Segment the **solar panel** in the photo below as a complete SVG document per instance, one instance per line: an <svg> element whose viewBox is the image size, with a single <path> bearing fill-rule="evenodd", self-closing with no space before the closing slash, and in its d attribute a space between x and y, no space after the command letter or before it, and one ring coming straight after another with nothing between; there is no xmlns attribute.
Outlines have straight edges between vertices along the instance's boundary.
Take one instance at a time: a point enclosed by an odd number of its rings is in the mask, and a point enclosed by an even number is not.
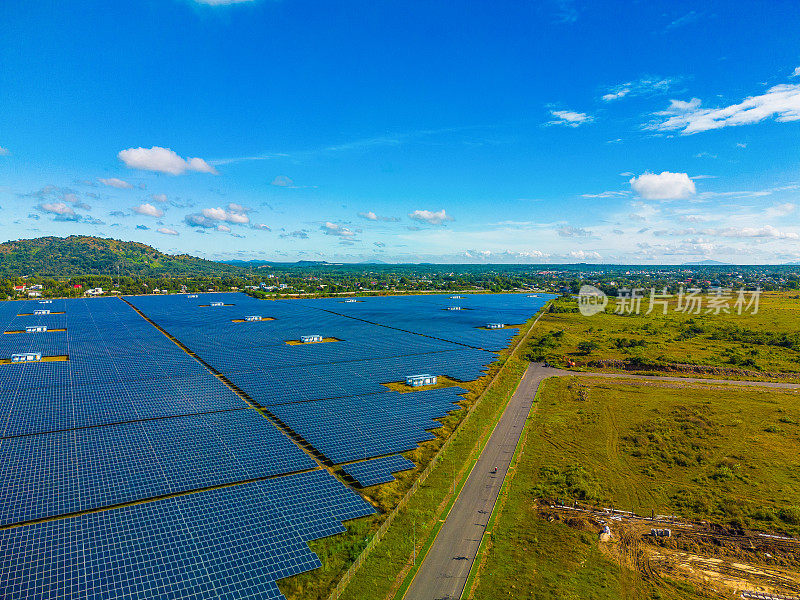
<svg viewBox="0 0 800 600"><path fill-rule="evenodd" d="M0 440L0 525L15 523L114 505L168 494L316 468L317 464L256 410L246 409L206 415L195 415L25 436Z"/></svg>
<svg viewBox="0 0 800 600"><path fill-rule="evenodd" d="M170 498L77 517L0 530L0 597L5 599L60 598L149 600L157 598L283 599L274 581L321 566L318 557L308 548L307 541L343 531L341 521L374 513L374 508L323 470Z"/></svg>
<svg viewBox="0 0 800 600"><path fill-rule="evenodd" d="M393 473L415 468L415 464L409 460L400 455L391 455L393 456L382 457L361 462L348 464L342 467L342 471L351 477L362 487L367 487L390 482L395 480Z"/></svg>

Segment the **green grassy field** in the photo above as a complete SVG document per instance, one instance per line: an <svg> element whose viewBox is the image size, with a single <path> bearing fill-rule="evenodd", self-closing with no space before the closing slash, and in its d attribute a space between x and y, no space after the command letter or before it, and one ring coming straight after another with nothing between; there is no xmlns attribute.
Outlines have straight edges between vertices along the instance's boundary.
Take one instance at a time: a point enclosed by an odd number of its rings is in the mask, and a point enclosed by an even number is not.
<svg viewBox="0 0 800 600"><path fill-rule="evenodd" d="M654 582L616 564L599 552L595 533L578 532L560 523L547 523L536 517L538 499L576 501L588 505L610 506L643 514L676 514L687 519L702 519L731 526L800 535L800 458L796 450L800 435L800 394L796 391L745 389L719 385L654 383L629 384L616 380L565 378L549 379L542 384L535 409L527 425L515 475L508 485L479 574L475 598L701 598L701 593L671 580Z"/></svg>
<svg viewBox="0 0 800 600"><path fill-rule="evenodd" d="M468 410L481 398L467 419L467 410L455 412L442 420L443 427L432 431L437 439L421 445L417 450L403 454L417 464L417 469L396 474L397 481L364 490L363 495L383 513L346 523L347 533L311 542L310 547L320 557L322 568L279 581L280 589L289 600L325 599L377 530L385 517L396 506L453 432L458 431L437 467L397 516L391 527L343 593L342 598L363 600L382 599L391 591L402 571L409 566L414 539L420 549L438 522L436 516L449 500L455 478L460 480L470 468L476 442L489 433L524 373L527 363L511 353L530 328L532 321L523 326L508 349L500 353L500 359L491 365L486 376L472 382L457 382L445 379L439 387L457 383L468 390L463 405ZM489 389L489 384L497 373L499 377Z"/></svg>
<svg viewBox="0 0 800 600"><path fill-rule="evenodd" d="M529 345L528 355L535 360L544 360L564 366L570 359L580 365L599 360L619 360L634 364L659 366L669 363L693 364L772 373L792 373L800 378L800 298L796 293L776 292L762 294L758 314L709 314L691 315L673 311L677 303L671 303L665 316L659 307L646 316L647 302L642 303L642 315L614 314L615 303L611 300L605 312L587 318L578 312L576 301L562 298L552 304L552 311L544 314Z"/></svg>

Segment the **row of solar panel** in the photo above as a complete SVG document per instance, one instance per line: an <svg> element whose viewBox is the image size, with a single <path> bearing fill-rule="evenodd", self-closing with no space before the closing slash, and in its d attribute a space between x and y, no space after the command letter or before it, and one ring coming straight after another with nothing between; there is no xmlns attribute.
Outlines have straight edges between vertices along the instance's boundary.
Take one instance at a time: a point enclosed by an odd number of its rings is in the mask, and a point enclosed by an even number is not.
<svg viewBox="0 0 800 600"><path fill-rule="evenodd" d="M150 381L145 378L133 381L109 381L70 386L68 376L60 385L20 386L14 388L0 387L0 437L15 436L82 427L102 425L137 420L247 408L246 402L207 372L198 376ZM44 363L12 366L20 374L35 373L38 380L50 366L64 363ZM9 366L3 366L0 371L13 369Z"/></svg>
<svg viewBox="0 0 800 600"><path fill-rule="evenodd" d="M342 466L342 471L353 479L362 487L367 487L390 482L395 480L394 473L415 468L415 464L409 460L400 455L393 455L350 464Z"/></svg>
<svg viewBox="0 0 800 600"><path fill-rule="evenodd" d="M462 398L457 394L466 392L460 388L453 387L406 393L393 392L271 406L268 410L306 440L315 448L334 463L348 462L415 449L419 443L435 438L428 430L441 427L441 423L436 420L459 408L457 404Z"/></svg>
<svg viewBox="0 0 800 600"><path fill-rule="evenodd" d="M261 600L283 598L274 581L321 566L306 542L345 531L342 521L372 514L375 509L324 471L320 470L203 492L0 531L0 597L9 600L80 598L88 600L132 600L210 598L230 600L252 598Z"/></svg>
<svg viewBox="0 0 800 600"><path fill-rule="evenodd" d="M167 494L316 468L316 463L264 417L251 408L214 414L188 416L9 438L0 441L0 525L26 521L103 507Z"/></svg>

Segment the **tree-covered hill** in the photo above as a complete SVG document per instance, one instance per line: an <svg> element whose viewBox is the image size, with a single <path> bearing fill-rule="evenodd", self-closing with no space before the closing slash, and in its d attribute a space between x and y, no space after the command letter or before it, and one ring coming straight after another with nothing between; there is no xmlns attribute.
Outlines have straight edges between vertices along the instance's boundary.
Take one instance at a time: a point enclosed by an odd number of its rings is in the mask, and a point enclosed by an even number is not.
<svg viewBox="0 0 800 600"><path fill-rule="evenodd" d="M124 275L138 277L181 277L242 275L249 270L242 267L211 261L188 255L171 255L163 253L143 243L88 236L70 236L65 238L49 237L11 241L0 244L0 277L14 277L26 275L35 275L59 278L86 275Z"/></svg>

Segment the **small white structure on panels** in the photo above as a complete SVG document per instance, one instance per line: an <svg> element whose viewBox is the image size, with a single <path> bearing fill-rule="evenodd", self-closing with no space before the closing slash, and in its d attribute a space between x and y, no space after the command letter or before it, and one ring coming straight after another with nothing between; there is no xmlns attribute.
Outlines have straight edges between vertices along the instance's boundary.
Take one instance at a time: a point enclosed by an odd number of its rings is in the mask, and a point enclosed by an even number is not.
<svg viewBox="0 0 800 600"><path fill-rule="evenodd" d="M40 352L26 352L24 353L20 353L12 354L11 361L16 363L21 362L28 362L37 361L41 360L42 356Z"/></svg>
<svg viewBox="0 0 800 600"><path fill-rule="evenodd" d="M219 307L224 306L224 302L220 301L214 301L210 302L210 304L211 307Z"/></svg>
<svg viewBox="0 0 800 600"><path fill-rule="evenodd" d="M460 306L450 306L446 308L446 310L451 311L458 311L462 310L462 307Z"/></svg>
<svg viewBox="0 0 800 600"><path fill-rule="evenodd" d="M52 300L46 299L48 300L38 300L39 304L52 304Z"/></svg>
<svg viewBox="0 0 800 600"><path fill-rule="evenodd" d="M244 317L245 321L262 321L263 317L260 315L247 315Z"/></svg>
<svg viewBox="0 0 800 600"><path fill-rule="evenodd" d="M502 329L506 326L505 325L504 323L488 323L486 327L488 328L486 329Z"/></svg>
<svg viewBox="0 0 800 600"><path fill-rule="evenodd" d="M303 343L307 343L322 342L323 340L323 336L319 334L311 334L307 335L302 335L299 340Z"/></svg>
<svg viewBox="0 0 800 600"><path fill-rule="evenodd" d="M438 379L436 375L426 374L417 374L413 375L406 375L406 385L414 387L418 387L428 385L435 385Z"/></svg>
<svg viewBox="0 0 800 600"><path fill-rule="evenodd" d="M30 326L26 326L26 332L28 333L45 332L47 331L47 326L45 325L28 325Z"/></svg>
<svg viewBox="0 0 800 600"><path fill-rule="evenodd" d="M187 299L194 299L198 298L198 295L196 294L189 294L188 296L187 294Z"/></svg>
<svg viewBox="0 0 800 600"><path fill-rule="evenodd" d="M34 311L34 315L48 315L52 312L48 309L35 309Z"/></svg>

